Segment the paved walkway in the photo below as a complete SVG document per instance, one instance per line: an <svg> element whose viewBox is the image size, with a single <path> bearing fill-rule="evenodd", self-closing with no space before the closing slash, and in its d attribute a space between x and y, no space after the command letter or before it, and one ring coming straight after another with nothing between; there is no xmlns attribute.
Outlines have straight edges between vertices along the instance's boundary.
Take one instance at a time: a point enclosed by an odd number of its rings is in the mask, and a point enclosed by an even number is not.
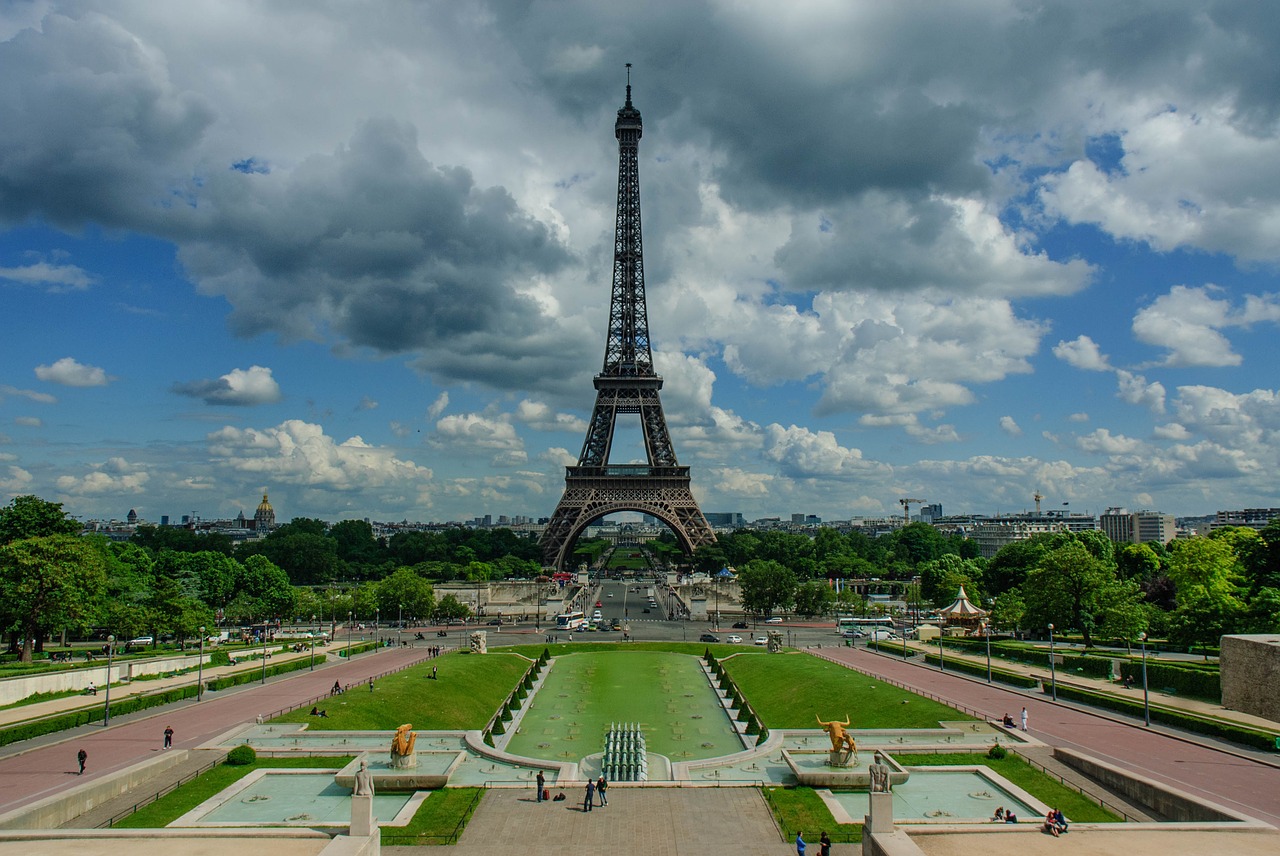
<svg viewBox="0 0 1280 856"><path fill-rule="evenodd" d="M908 661L858 648L822 648L809 652L996 719L1007 711L1016 717L1024 705L1028 711L1031 734L1050 745L1072 748L1280 827L1280 766L1260 753L1236 750L1206 738L1159 727L1144 728L1140 720L1132 722L1077 705L1054 702L1038 692L1022 691L926 666L922 662Z"/></svg>
<svg viewBox="0 0 1280 856"><path fill-rule="evenodd" d="M393 671L427 657L426 648L387 648L356 656L349 662L329 662L311 671L301 671L270 679L264 684L254 684L207 694L202 702L189 701L113 719L109 728L94 724L27 742L0 761L0 814L52 795L73 782L88 781L123 769L163 751L161 734L167 725L175 729L174 748L192 749L233 727L325 695L335 680L352 686L365 684L369 677ZM76 775L76 752L83 747L89 755L84 779Z"/></svg>

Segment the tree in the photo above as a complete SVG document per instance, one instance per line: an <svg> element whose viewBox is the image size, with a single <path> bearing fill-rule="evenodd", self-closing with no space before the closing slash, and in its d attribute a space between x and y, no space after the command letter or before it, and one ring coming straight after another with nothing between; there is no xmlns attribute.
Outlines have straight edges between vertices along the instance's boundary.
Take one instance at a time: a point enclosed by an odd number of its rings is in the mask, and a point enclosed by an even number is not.
<svg viewBox="0 0 1280 856"><path fill-rule="evenodd" d="M469 618L471 612L470 607L463 603L453 594L449 593L443 596L436 605L435 613L437 621L446 621Z"/></svg>
<svg viewBox="0 0 1280 856"><path fill-rule="evenodd" d="M994 601L990 615L990 620L993 626L1002 631L1015 633L1022 628L1026 612L1026 605L1019 590L1013 589L997 595Z"/></svg>
<svg viewBox="0 0 1280 856"><path fill-rule="evenodd" d="M287 617L293 614L294 598L293 589L284 570L272 563L263 556L250 556L241 565L236 584L237 591L252 599L257 607L254 611L258 617L265 618Z"/></svg>
<svg viewBox="0 0 1280 856"><path fill-rule="evenodd" d="M964 586L971 601L981 603L983 594L981 584L981 571L972 560L963 559L956 555L944 555L937 559L922 563L919 567L921 586L920 596L924 601L933 603L934 607L943 608L953 602L958 595L960 587Z"/></svg>
<svg viewBox="0 0 1280 856"><path fill-rule="evenodd" d="M401 615L412 617L429 617L435 609L434 591L431 583L407 567L402 567L375 584L378 606L383 616L394 617Z"/></svg>
<svg viewBox="0 0 1280 856"><path fill-rule="evenodd" d="M1107 597L1101 598L1101 613L1099 619L1099 632L1105 637L1123 640L1127 648L1131 648L1132 642L1141 638L1143 633L1148 633L1152 606L1145 603L1139 583L1134 579L1116 580Z"/></svg>
<svg viewBox="0 0 1280 856"><path fill-rule="evenodd" d="M1239 562L1228 538L1196 537L1172 542L1170 550L1169 577L1176 589L1176 606L1170 617L1170 632L1175 641L1189 645L1199 643L1207 650L1208 645L1216 643L1220 636L1233 630L1246 611L1239 597Z"/></svg>
<svg viewBox="0 0 1280 856"><path fill-rule="evenodd" d="M60 503L49 502L33 495L22 495L14 498L7 507L0 509L0 545L29 538L59 535L77 535L81 530L81 525L73 519L68 518Z"/></svg>
<svg viewBox="0 0 1280 856"><path fill-rule="evenodd" d="M1118 576L1122 579L1135 580L1140 583L1152 580L1161 572L1162 566L1161 559L1148 543L1126 543L1118 547L1115 552Z"/></svg>
<svg viewBox="0 0 1280 856"><path fill-rule="evenodd" d="M793 602L798 580L794 572L776 561L756 559L748 562L740 568L738 577L742 603L745 609L751 612L768 614L777 609L787 609Z"/></svg>
<svg viewBox="0 0 1280 856"><path fill-rule="evenodd" d="M833 598L833 594L829 586L823 581L812 580L801 584L797 587L795 594L795 611L803 616L810 617L823 615L827 613Z"/></svg>
<svg viewBox="0 0 1280 856"><path fill-rule="evenodd" d="M66 628L80 630L89 625L106 584L103 558L99 551L79 537L62 534L36 537L15 541L0 547L0 605L6 625L23 633L22 662L31 662L37 639L42 641L50 632Z"/></svg>
<svg viewBox="0 0 1280 856"><path fill-rule="evenodd" d="M1114 566L1096 556L1080 542L1068 541L1045 555L1020 588L1027 607L1027 621L1030 626L1044 626L1053 622L1060 630L1075 629L1082 633L1086 647L1092 647L1092 634L1105 599L1117 595Z"/></svg>

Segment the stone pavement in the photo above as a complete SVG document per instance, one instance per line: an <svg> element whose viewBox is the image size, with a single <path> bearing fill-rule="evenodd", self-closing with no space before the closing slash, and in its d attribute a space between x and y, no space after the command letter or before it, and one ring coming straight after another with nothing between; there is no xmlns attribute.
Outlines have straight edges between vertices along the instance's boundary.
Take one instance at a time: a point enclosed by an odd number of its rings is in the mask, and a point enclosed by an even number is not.
<svg viewBox="0 0 1280 856"><path fill-rule="evenodd" d="M458 844L445 851L450 856L567 856L589 852L618 856L782 856L795 853L792 843L784 841L758 788L634 788L615 783L608 788L609 806L582 812L583 788L566 790L567 801L536 804L531 790L495 789L487 791ZM439 847L396 847L395 856L441 856ZM832 853L847 856L862 852L858 844L834 844ZM806 833L810 853L816 854L819 829Z"/></svg>

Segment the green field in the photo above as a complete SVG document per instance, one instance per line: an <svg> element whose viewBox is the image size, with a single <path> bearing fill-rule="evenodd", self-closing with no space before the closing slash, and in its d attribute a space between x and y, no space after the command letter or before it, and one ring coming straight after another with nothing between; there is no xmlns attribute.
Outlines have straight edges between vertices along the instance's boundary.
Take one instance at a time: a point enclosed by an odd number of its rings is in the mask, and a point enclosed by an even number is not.
<svg viewBox="0 0 1280 856"><path fill-rule="evenodd" d="M644 730L648 751L679 761L714 757L743 749L695 656L633 650L621 650L607 653L576 653L557 658L507 747L512 753L551 760L575 760L603 750L603 739L611 722L639 723Z"/></svg>
<svg viewBox="0 0 1280 856"><path fill-rule="evenodd" d="M523 657L503 652L492 652L482 656L454 652L377 680L371 693L366 685L354 686L346 692L322 701L317 705L329 715L324 718L309 716L310 708L302 708L279 717L274 721L308 723L310 730L393 730L403 723L412 723L416 730L461 730L482 729L532 664ZM433 666L438 668L437 680L428 679Z"/></svg>
<svg viewBox="0 0 1280 856"><path fill-rule="evenodd" d="M753 653L721 659L722 664L767 728L816 728L815 716L827 720L849 716L854 729L905 728L938 728L938 722L974 719L949 706L930 700L831 662L803 654L775 654Z"/></svg>

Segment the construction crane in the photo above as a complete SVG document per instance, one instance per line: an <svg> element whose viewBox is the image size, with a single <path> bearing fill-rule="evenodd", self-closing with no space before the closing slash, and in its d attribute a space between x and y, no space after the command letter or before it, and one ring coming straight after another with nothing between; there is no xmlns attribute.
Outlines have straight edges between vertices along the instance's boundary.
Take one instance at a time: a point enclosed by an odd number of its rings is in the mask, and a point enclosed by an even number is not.
<svg viewBox="0 0 1280 856"><path fill-rule="evenodd" d="M1035 504L1035 512L1038 517L1041 513L1041 501L1044 497L1037 491L1033 497Z"/></svg>
<svg viewBox="0 0 1280 856"><path fill-rule="evenodd" d="M926 502L927 500L915 498L903 498L898 501L904 510L904 526L909 525L910 523L910 517L909 506L913 503L920 504Z"/></svg>

